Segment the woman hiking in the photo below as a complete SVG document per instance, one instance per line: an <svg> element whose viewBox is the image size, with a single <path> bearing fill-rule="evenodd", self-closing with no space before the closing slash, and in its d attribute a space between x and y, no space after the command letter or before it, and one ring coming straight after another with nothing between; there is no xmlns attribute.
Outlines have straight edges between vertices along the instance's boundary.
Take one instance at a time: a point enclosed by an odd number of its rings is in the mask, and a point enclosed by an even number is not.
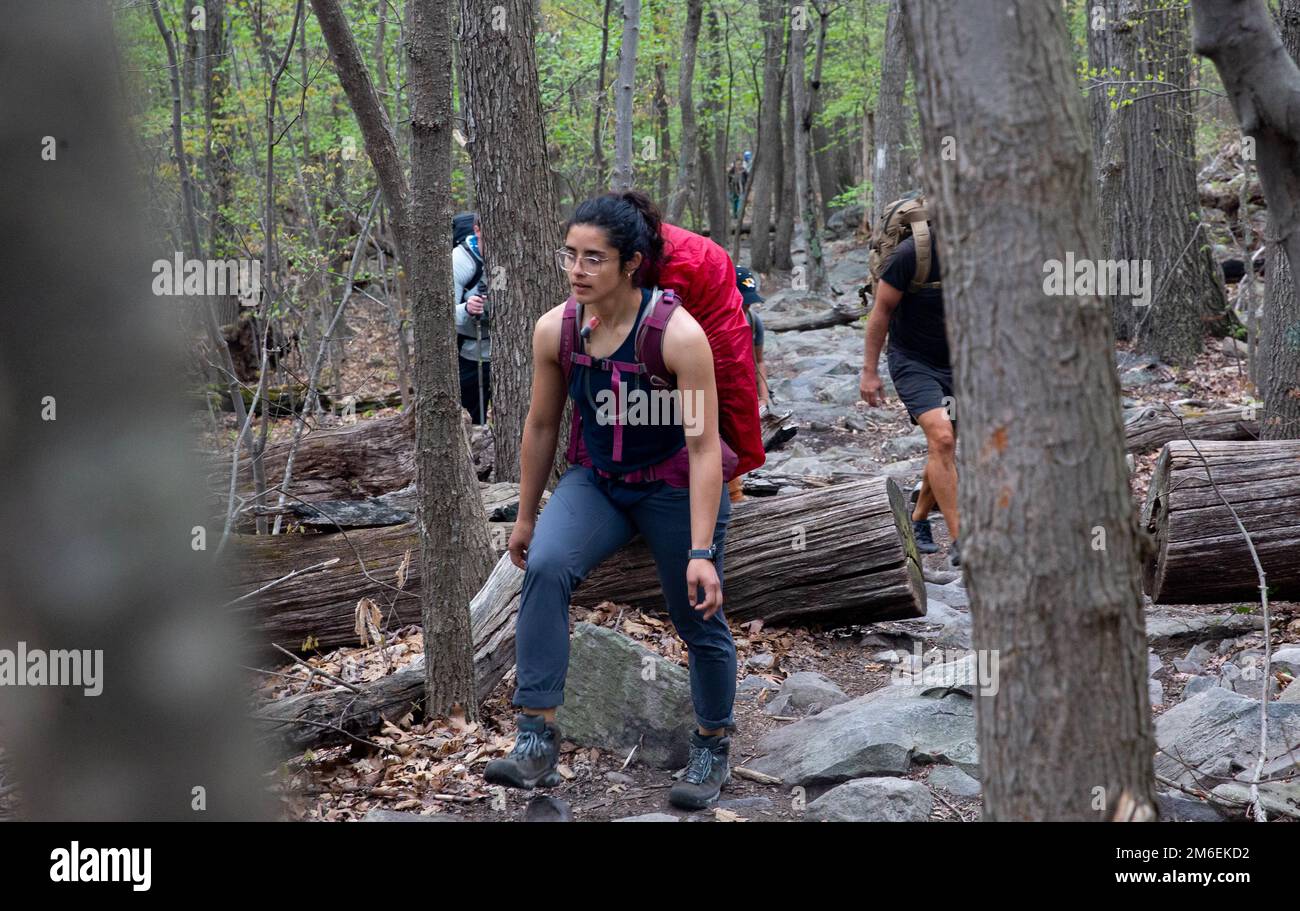
<svg viewBox="0 0 1300 911"><path fill-rule="evenodd" d="M532 396L522 440L519 513L508 546L513 562L525 571L516 635L518 734L512 754L487 764L486 781L521 788L556 786L561 733L555 722L556 707L562 703L569 648L570 592L597 566L640 532L652 552L672 622L688 648L691 691L696 719L686 772L670 791L670 803L690 810L709 806L729 778L727 729L733 726L736 649L722 611L722 549L731 507L724 486L724 461L734 471L737 457L719 437L713 354L704 331L671 294L656 294L655 283L663 254L659 212L645 195L633 191L599 196L579 205L566 227L565 246L555 254L570 283L572 298L542 315L535 328ZM539 500L551 471L566 395L574 400L576 428L567 453L571 463L538 519ZM682 407L670 411L674 420L636 420L635 396L663 388L665 378L675 385Z"/></svg>

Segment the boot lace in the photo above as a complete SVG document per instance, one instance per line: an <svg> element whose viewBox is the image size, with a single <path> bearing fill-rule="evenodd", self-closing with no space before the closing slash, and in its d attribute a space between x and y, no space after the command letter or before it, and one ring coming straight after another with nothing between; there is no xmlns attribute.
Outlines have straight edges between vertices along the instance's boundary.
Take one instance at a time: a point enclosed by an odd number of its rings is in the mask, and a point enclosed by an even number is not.
<svg viewBox="0 0 1300 911"><path fill-rule="evenodd" d="M520 759L527 759L535 757L544 757L547 753L547 744L543 735L537 732L524 730L518 733L512 754Z"/></svg>
<svg viewBox="0 0 1300 911"><path fill-rule="evenodd" d="M714 755L710 749L692 747L690 759L684 779L693 784L702 784L709 776L714 760Z"/></svg>

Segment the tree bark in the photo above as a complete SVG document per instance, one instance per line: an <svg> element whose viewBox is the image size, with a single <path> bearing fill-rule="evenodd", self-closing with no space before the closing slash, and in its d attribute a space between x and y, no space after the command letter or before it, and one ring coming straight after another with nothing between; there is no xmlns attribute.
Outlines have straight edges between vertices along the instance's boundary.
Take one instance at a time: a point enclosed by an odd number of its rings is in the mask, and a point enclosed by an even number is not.
<svg viewBox="0 0 1300 911"><path fill-rule="evenodd" d="M811 138L811 106L805 72L808 23L805 7L803 28L792 28L790 71L793 106L792 112L796 179L796 204L799 209L805 233L805 265L808 291L819 294L826 288L826 272L822 253L821 214L817 199L817 181Z"/></svg>
<svg viewBox="0 0 1300 911"><path fill-rule="evenodd" d="M451 10L447 4L418 0L408 6L407 45L412 138L411 198L408 243L415 335L416 410L416 464L419 492L420 558L423 576L440 582L421 588L428 701L431 713L448 714L459 705L469 717L477 718L468 604L487 577L492 557L477 480L467 457L468 447L461 419L452 302L448 299L453 283L451 272Z"/></svg>
<svg viewBox="0 0 1300 911"><path fill-rule="evenodd" d="M719 49L721 38L716 10L710 5L707 14L708 38L705 56L708 67L707 90L702 110L705 133L704 141L698 141L701 181L705 196L709 236L725 248L729 213L728 189L725 176L726 160L726 140L721 117L721 53Z"/></svg>
<svg viewBox="0 0 1300 911"><path fill-rule="evenodd" d="M617 192L625 192L634 186L633 163L634 146L633 127L633 111L637 52L640 24L640 0L623 0L623 27L618 62L618 80L616 86L616 126L615 165L610 188Z"/></svg>
<svg viewBox="0 0 1300 911"><path fill-rule="evenodd" d="M605 180L606 160L604 153L602 136L606 93L606 81L609 38L609 19L613 0L604 0L601 37L601 48L599 61L597 86L593 108L593 154L594 186L598 192L606 186Z"/></svg>
<svg viewBox="0 0 1300 911"><path fill-rule="evenodd" d="M531 0L505 0L505 29L492 28L498 0L460 0L461 94L484 246L490 267L487 274L491 309L494 467L496 480L519 481L520 447L531 395L533 327L543 313L568 297L567 285L554 263L553 251L561 245L556 220L558 208L547 152L532 29L514 24L531 22Z"/></svg>
<svg viewBox="0 0 1300 911"><path fill-rule="evenodd" d="M681 114L681 140L675 189L667 205L667 220L673 224L679 224L694 182L697 159L698 129L695 112L693 87L698 41L701 28L703 0L688 0L686 26L682 46L682 58L679 75L678 103Z"/></svg>
<svg viewBox="0 0 1300 911"><path fill-rule="evenodd" d="M906 106L907 77L912 58L912 49L903 22L898 0L891 0L881 61L881 80L875 119L875 153L871 167L873 195L871 224L874 230L889 203L897 199L910 189L912 160L909 138L909 110Z"/></svg>
<svg viewBox="0 0 1300 911"><path fill-rule="evenodd" d="M781 0L760 0L764 46L763 91L759 112L758 133L758 146L751 176L753 200L750 219L750 268L759 273L768 273L772 267L771 240L769 233L772 223L772 206L776 191L777 160L781 154L780 115L782 86L781 51L784 44L785 18L783 14Z"/></svg>
<svg viewBox="0 0 1300 911"><path fill-rule="evenodd" d="M988 0L902 0L915 61L924 153L937 217L946 240L942 265L962 436L959 460L963 571L971 597L974 647L1003 657L997 688L980 692L976 716L986 816L996 820L1094 820L1108 817L1129 800L1153 816L1152 730L1138 553L1139 531L1129 492L1109 313L1096 297L1044 297L1044 263L1073 251L1096 251L1094 195L1086 123L1061 4ZM958 160L944 160L945 137L952 137ZM988 268L988 250L1002 248L997 269ZM1010 248L997 239L1017 236Z"/></svg>
<svg viewBox="0 0 1300 911"><path fill-rule="evenodd" d="M1266 237L1268 251L1267 284L1260 369L1263 406L1261 435L1265 440L1300 439L1300 298L1283 238L1283 227L1270 205L1269 222ZM1300 0L1282 0L1279 12L1281 36L1287 55L1300 66ZM1293 237L1297 230L1294 218L1290 230Z"/></svg>
<svg viewBox="0 0 1300 911"><path fill-rule="evenodd" d="M1129 452L1136 453L1156 451L1169 442L1188 438L1198 440L1252 440L1260 438L1260 424L1252 410L1247 408L1235 408L1184 417L1180 420L1162 408L1146 408L1131 417L1125 422L1126 447Z"/></svg>
<svg viewBox="0 0 1300 911"><path fill-rule="evenodd" d="M789 272L793 269L792 250L796 216L798 210L795 157L795 133L794 106L791 80L792 74L788 64L784 69L782 89L783 109L780 113L781 154L774 177L777 199L775 203L775 230L773 235L771 256L773 269ZM785 54L789 57L789 37Z"/></svg>
<svg viewBox="0 0 1300 911"><path fill-rule="evenodd" d="M1219 493L1230 503L1249 533L1264 570L1271 599L1300 600L1300 472L1300 441L1215 442L1198 440L1194 447L1187 441L1170 442L1162 451L1151 480L1141 519L1157 543L1144 568L1145 588L1156 603L1210 603L1259 601L1258 575L1247 544Z"/></svg>

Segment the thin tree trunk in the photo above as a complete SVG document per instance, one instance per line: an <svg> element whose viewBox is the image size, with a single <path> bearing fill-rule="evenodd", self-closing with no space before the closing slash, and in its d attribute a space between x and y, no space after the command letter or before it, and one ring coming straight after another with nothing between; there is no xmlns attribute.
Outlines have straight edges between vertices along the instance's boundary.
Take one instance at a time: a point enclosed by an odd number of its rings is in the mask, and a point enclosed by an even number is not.
<svg viewBox="0 0 1300 911"><path fill-rule="evenodd" d="M782 87L783 110L780 115L781 158L776 162L777 168L773 181L777 189L776 213L772 252L772 268L788 272L794 269L792 250L796 214L798 210L795 157L795 123L791 68L787 62L783 76ZM786 54L788 60L790 55L789 40L788 36Z"/></svg>
<svg viewBox="0 0 1300 911"><path fill-rule="evenodd" d="M655 74L653 103L656 114L656 132L657 136L654 162L657 174L657 199L664 200L669 196L669 174L673 157L672 151L666 83L666 63L661 59L656 61L654 69ZM660 38L661 43L666 39Z"/></svg>
<svg viewBox="0 0 1300 911"><path fill-rule="evenodd" d="M694 76L698 42L701 26L703 0L688 0L686 28L683 38L678 97L682 126L681 143L675 188L667 206L667 220L675 225L680 222L694 179L697 157L698 132L693 91Z"/></svg>
<svg viewBox="0 0 1300 911"><path fill-rule="evenodd" d="M1283 226L1275 212L1270 198L1269 224L1266 236L1268 249L1267 282L1260 374L1264 405L1261 426L1264 440L1300 439L1300 300L1286 246L1281 238ZM1281 35L1287 54L1300 66L1300 0L1281 0L1279 13ZM1293 222L1291 229L1293 237L1297 229Z"/></svg>
<svg viewBox="0 0 1300 911"><path fill-rule="evenodd" d="M529 406L532 381L532 329L542 314L568 297L567 285L554 263L553 253L561 244L555 217L558 207L548 159L532 29L519 28L493 29L493 8L504 2L509 22L527 22L531 14L531 0L460 0L461 95L486 259L488 263L492 374L494 469L496 480L519 481L521 439Z"/></svg>
<svg viewBox="0 0 1300 911"><path fill-rule="evenodd" d="M1153 743L1138 547L1138 526L1129 488L1109 314L1097 297L1044 297L1044 263L1097 250L1090 144L1061 4L1032 2L1009 5L1003 0L902 0L915 60L927 173L940 183L933 200L944 239L942 270L964 445L959 454L963 570L971 597L974 647L1001 657L997 686L981 690L976 715L986 820L1094 820L1108 818L1126 804L1153 818ZM1012 234L1018 243L1000 246L997 268L989 268L988 251ZM943 159L946 136L960 149L960 164Z"/></svg>
<svg viewBox="0 0 1300 911"><path fill-rule="evenodd" d="M785 18L783 4L778 0L760 0L764 44L763 86L758 125L758 145L750 181L752 185L753 201L750 240L750 266L755 272L766 273L773 267L769 233L772 223L773 200L778 194L778 164L782 151L780 115L783 76L782 67L782 49L785 44Z"/></svg>
<svg viewBox="0 0 1300 911"><path fill-rule="evenodd" d="M704 195L710 237L725 247L729 213L729 201L725 170L726 140L721 119L721 53L719 47L721 38L716 11L711 5L707 12L708 39L705 54L708 67L708 89L702 109L704 116L705 140L698 142L700 162L701 182Z"/></svg>
<svg viewBox="0 0 1300 911"><path fill-rule="evenodd" d="M805 61L807 46L807 23L805 14L804 28L792 29L791 58L790 64L793 107L792 115L795 144L796 201L804 228L808 290L820 294L826 287L826 272L822 254L821 213L817 201L817 183L811 137L811 106L805 72Z"/></svg>
<svg viewBox="0 0 1300 911"><path fill-rule="evenodd" d="M599 188L606 186L605 175L607 164L603 148L602 132L606 97L606 75L609 39L609 19L613 0L604 0L601 39L601 47L596 94L594 103L592 144L593 152L594 185Z"/></svg>
<svg viewBox="0 0 1300 911"><path fill-rule="evenodd" d="M907 77L912 58L909 38L903 26L898 0L891 0L881 61L881 81L875 119L875 151L871 169L873 190L871 225L877 225L887 205L912 188L910 177L912 158L908 134L909 111L906 105Z"/></svg>
<svg viewBox="0 0 1300 911"><path fill-rule="evenodd" d="M485 516L461 421L452 302L451 245L452 56L450 4L413 1L408 7L407 45L412 139L411 200L407 255L414 299L416 403L416 448L422 578L439 582L421 590L425 656L427 709L430 715L448 715L458 708L469 718L477 718L469 603L488 577L493 561Z"/></svg>
<svg viewBox="0 0 1300 911"><path fill-rule="evenodd" d="M623 14L624 20L619 54L618 77L616 92L616 125L615 166L611 181L611 188L620 193L633 187L633 111L637 47L640 24L640 0L623 0Z"/></svg>

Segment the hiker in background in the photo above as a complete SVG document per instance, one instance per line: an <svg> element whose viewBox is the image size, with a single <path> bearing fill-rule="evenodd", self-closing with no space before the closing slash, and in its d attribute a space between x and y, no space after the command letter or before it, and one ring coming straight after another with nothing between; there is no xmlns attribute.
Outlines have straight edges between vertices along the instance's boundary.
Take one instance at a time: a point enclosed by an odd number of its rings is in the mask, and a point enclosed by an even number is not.
<svg viewBox="0 0 1300 911"><path fill-rule="evenodd" d="M757 277L747 268L736 267L737 287L741 293L744 312L752 331L757 391L760 407L760 415L765 414L771 403L769 387L766 374L763 352L765 330L760 315L750 307L755 304L762 303L764 298L760 296ZM728 489L731 502L735 503L745 498L742 489L742 476L737 476L728 481Z"/></svg>
<svg viewBox="0 0 1300 911"><path fill-rule="evenodd" d="M477 213L460 213L453 221L453 246L452 262L454 285L455 317L458 340L458 358L461 404L470 414L474 424L484 424L491 397L489 315L487 287L481 248L481 226Z"/></svg>
<svg viewBox="0 0 1300 911"><path fill-rule="evenodd" d="M888 366L893 385L906 408L912 423L921 426L929 446L925 469L912 516L914 535L920 552L937 553L928 516L936 504L945 519L951 539L950 560L953 566L960 565L955 432L949 406L955 403L950 355L945 326L938 250L922 197L914 192L887 207L872 240L871 268L875 299L866 330L864 362L860 382L860 397L872 406L884 403L883 383L878 373L879 354L888 335Z"/></svg>
<svg viewBox="0 0 1300 911"><path fill-rule="evenodd" d="M580 204L566 227L564 247L555 254L571 285L572 298L541 316L534 332L532 398L523 433L518 517L508 543L511 560L525 572L515 633L517 685L512 701L520 710L514 751L484 768L486 781L526 789L556 785L561 733L555 722L556 707L562 703L568 662L570 594L586 575L640 532L652 552L673 626L687 645L695 721L686 771L668 794L671 804L697 810L714 803L730 774L728 758L736 681L736 648L722 610L722 549L731 506L722 486L739 459L720 436L713 349L705 332L673 293L655 289L665 248L659 212L645 195L633 191L600 196ZM656 388L666 377L682 396L681 421L632 421L636 396ZM567 454L570 464L538 518L540 497L551 471L566 396L574 401L574 429ZM614 398L613 415L597 403Z"/></svg>
<svg viewBox="0 0 1300 911"><path fill-rule="evenodd" d="M742 156L738 154L728 169L728 182L732 214L732 218L739 218L745 183L748 175Z"/></svg>

